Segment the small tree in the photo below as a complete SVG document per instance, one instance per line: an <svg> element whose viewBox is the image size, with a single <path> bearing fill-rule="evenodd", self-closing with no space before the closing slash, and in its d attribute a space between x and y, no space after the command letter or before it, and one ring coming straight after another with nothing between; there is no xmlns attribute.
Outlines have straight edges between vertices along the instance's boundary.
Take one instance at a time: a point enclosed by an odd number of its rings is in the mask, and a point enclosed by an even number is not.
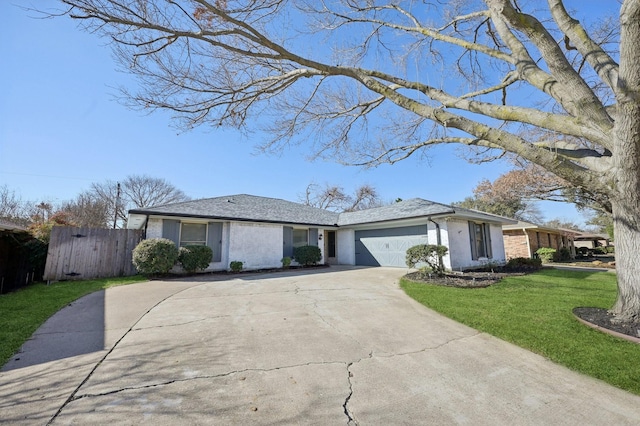
<svg viewBox="0 0 640 426"><path fill-rule="evenodd" d="M322 257L321 252L319 247L307 245L307 246L296 247L294 250L294 259L300 264L305 266L309 266L314 265L321 260Z"/></svg>
<svg viewBox="0 0 640 426"><path fill-rule="evenodd" d="M421 270L423 272L427 271L435 273L440 276L444 274L444 268L441 258L446 255L448 251L447 247L442 245L438 245L420 244L422 245L417 245L410 248L406 251L406 263L408 267L412 268L421 263L426 263L427 266L422 267Z"/></svg>
<svg viewBox="0 0 640 426"><path fill-rule="evenodd" d="M163 238L154 238L144 240L137 245L133 251L133 264L141 274L149 276L149 275L166 274L175 264L178 259L179 253L178 249L173 241Z"/></svg>
<svg viewBox="0 0 640 426"><path fill-rule="evenodd" d="M187 272L192 273L201 270L205 270L209 265L213 256L213 252L210 247L202 245L188 245L190 246L180 247L179 252L178 261Z"/></svg>

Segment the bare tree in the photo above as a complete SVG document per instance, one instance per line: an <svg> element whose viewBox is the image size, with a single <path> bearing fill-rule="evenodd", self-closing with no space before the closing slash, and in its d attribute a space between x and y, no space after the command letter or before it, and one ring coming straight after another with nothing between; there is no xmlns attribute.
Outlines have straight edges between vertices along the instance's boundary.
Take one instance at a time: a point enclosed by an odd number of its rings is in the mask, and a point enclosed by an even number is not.
<svg viewBox="0 0 640 426"><path fill-rule="evenodd" d="M323 209L340 212L361 210L379 206L383 204L379 198L377 191L372 186L365 184L357 188L353 196L347 194L341 186L325 184L324 187L314 183L307 185L304 196L300 197L300 201L307 205Z"/></svg>
<svg viewBox="0 0 640 426"><path fill-rule="evenodd" d="M128 210L135 208L140 208L185 201L189 199L186 194L162 178L155 178L145 175L130 175L120 183L109 180L105 182L92 184L87 196L92 197L108 206L108 217L115 226L125 226Z"/></svg>
<svg viewBox="0 0 640 426"><path fill-rule="evenodd" d="M148 110L171 109L186 128L203 124L244 126L265 122L279 143L310 140L317 154L363 165L400 161L433 145L455 143L492 151L494 156L506 151L541 167L586 193L609 199L616 233L619 296L612 310L621 320L640 319L640 196L640 26L640 0L622 0L619 16L598 27L579 21L561 0L518 2L514 0L477 0L445 2L321 0L208 1L204 0L60 0L69 6L67 14L84 22L88 30L108 35L124 68L140 77L141 92L127 94L132 104Z"/></svg>
<svg viewBox="0 0 640 426"><path fill-rule="evenodd" d="M351 205L346 207L345 211L354 211L367 209L380 206L384 204L380 199L377 190L370 185L366 184L361 186L356 189L355 194L352 198Z"/></svg>
<svg viewBox="0 0 640 426"><path fill-rule="evenodd" d="M5 185L0 186L0 219L5 219L23 225L27 225L30 221L29 216L31 215L27 211L26 205L27 205L15 191L10 189Z"/></svg>
<svg viewBox="0 0 640 426"><path fill-rule="evenodd" d="M59 207L57 211L66 213L69 220L77 226L84 227L107 228L113 218L109 209L110 203L90 191L86 191L79 194L75 199L63 202Z"/></svg>

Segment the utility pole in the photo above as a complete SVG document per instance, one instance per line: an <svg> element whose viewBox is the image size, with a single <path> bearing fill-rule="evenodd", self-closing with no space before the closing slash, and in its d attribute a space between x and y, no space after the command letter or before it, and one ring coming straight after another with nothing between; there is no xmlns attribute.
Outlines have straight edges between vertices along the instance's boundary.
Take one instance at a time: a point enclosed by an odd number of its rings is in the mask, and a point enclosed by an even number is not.
<svg viewBox="0 0 640 426"><path fill-rule="evenodd" d="M116 229L120 200L121 187L119 181L117 184L117 190L115 203L113 229Z"/></svg>

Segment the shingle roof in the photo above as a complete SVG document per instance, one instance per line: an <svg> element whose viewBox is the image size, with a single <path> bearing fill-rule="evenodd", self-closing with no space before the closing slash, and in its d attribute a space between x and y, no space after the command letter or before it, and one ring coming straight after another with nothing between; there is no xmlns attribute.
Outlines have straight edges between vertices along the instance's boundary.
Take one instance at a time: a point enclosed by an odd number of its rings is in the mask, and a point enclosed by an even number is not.
<svg viewBox="0 0 640 426"><path fill-rule="evenodd" d="M357 211L341 213L339 218L338 225L343 226L396 220L455 213L454 207L418 198L406 200L381 207Z"/></svg>
<svg viewBox="0 0 640 426"><path fill-rule="evenodd" d="M278 223L325 226L345 226L393 221L416 218L450 215L507 223L516 221L478 211L455 207L418 198L410 199L380 207L352 212L338 213L284 200L243 194L195 200L140 209L133 209L128 212L134 214L188 217Z"/></svg>
<svg viewBox="0 0 640 426"><path fill-rule="evenodd" d="M158 206L147 208L130 210L129 213L136 214L151 214L171 216L180 216L219 219L240 220L263 222L333 226L338 223L338 213L280 199L255 196L243 194L235 195L195 200Z"/></svg>
<svg viewBox="0 0 640 426"><path fill-rule="evenodd" d="M4 219L0 219L0 231L26 232L27 232L27 229L23 226Z"/></svg>

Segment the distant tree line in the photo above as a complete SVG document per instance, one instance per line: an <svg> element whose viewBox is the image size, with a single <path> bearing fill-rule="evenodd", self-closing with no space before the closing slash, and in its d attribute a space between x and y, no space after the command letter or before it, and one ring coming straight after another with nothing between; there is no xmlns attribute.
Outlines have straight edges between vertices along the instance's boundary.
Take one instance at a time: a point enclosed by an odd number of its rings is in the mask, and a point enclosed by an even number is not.
<svg viewBox="0 0 640 426"><path fill-rule="evenodd" d="M35 202L31 200L25 200L18 194L7 186L0 186L0 218L29 228L39 237L44 237L54 224L84 227L113 228L126 228L127 213L129 209L146 207L188 200L189 196L165 180L144 175L131 175L120 181L108 181L91 184L90 188L79 193L75 198L57 203L46 200Z"/></svg>

